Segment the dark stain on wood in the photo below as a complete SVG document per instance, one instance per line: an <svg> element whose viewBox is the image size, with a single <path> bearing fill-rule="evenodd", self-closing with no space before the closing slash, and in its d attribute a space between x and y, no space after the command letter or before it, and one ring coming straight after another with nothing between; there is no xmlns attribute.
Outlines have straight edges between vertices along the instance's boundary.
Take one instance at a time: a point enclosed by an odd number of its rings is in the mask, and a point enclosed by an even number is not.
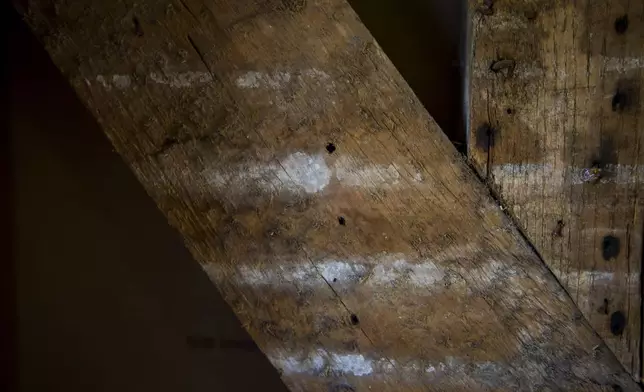
<svg viewBox="0 0 644 392"><path fill-rule="evenodd" d="M559 237L559 238L563 236L563 230L565 226L565 223L562 221L564 220L558 220L555 227L553 231L553 236L555 237Z"/></svg>
<svg viewBox="0 0 644 392"><path fill-rule="evenodd" d="M621 112L638 110L640 101L640 85L639 80L631 78L632 79L622 79L617 82L616 90L611 102L612 110L615 112Z"/></svg>
<svg viewBox="0 0 644 392"><path fill-rule="evenodd" d="M134 32L137 36L141 37L144 36L144 33L139 20L135 15L132 19L134 27Z"/></svg>
<svg viewBox="0 0 644 392"><path fill-rule="evenodd" d="M476 133L476 147L485 152L489 152L492 147L494 147L496 133L496 129L492 127L489 123L484 123L477 128Z"/></svg>
<svg viewBox="0 0 644 392"><path fill-rule="evenodd" d="M602 243L602 255L604 260L608 261L618 256L620 251L620 239L612 235L608 235L603 238Z"/></svg>
<svg viewBox="0 0 644 392"><path fill-rule="evenodd" d="M601 314L608 315L609 313L609 301L606 297L605 299L604 297L602 306L599 307L598 312Z"/></svg>
<svg viewBox="0 0 644 392"><path fill-rule="evenodd" d="M620 35L625 34L628 28L629 24L629 22L628 15L624 15L622 16L617 18L614 23L615 32Z"/></svg>
<svg viewBox="0 0 644 392"><path fill-rule="evenodd" d="M498 72L506 71L506 72L508 76L512 73L516 66L516 61L511 59L501 59L493 62L490 66L490 70L495 73L500 73Z"/></svg>

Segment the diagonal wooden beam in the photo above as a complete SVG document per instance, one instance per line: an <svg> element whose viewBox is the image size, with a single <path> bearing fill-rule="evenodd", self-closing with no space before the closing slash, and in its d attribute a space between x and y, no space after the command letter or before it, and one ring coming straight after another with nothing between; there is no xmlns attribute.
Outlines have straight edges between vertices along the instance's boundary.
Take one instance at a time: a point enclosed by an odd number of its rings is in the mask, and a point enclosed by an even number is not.
<svg viewBox="0 0 644 392"><path fill-rule="evenodd" d="M596 330L636 379L640 377L642 231L643 227L641 199L644 132L642 90L644 3L637 1L584 0L575 2L518 0L514 1L470 2L473 52L471 93L470 154L472 161L516 219L518 224Z"/></svg>
<svg viewBox="0 0 644 392"><path fill-rule="evenodd" d="M344 0L223 1L33 1L26 17L50 54L169 221L184 236L186 244L292 391L506 390L556 388L571 390L635 390L639 389L580 314L570 298L500 210L424 109Z"/></svg>

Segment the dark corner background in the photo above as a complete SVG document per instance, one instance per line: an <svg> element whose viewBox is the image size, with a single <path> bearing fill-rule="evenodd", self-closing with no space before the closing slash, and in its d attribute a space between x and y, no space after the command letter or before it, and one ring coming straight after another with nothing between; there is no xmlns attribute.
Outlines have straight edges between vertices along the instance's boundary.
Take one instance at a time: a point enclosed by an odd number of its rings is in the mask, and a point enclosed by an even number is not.
<svg viewBox="0 0 644 392"><path fill-rule="evenodd" d="M251 391L286 391L276 372L253 343L216 290L185 249L177 233L171 229L89 115L11 6L1 5L5 37L2 87L4 130L2 141L2 177L6 183L2 197L4 219L2 269L0 273L0 389L10 391L207 391L218 390ZM462 151L465 142L461 46L464 37L465 1L437 0L349 0L357 12L441 127Z"/></svg>

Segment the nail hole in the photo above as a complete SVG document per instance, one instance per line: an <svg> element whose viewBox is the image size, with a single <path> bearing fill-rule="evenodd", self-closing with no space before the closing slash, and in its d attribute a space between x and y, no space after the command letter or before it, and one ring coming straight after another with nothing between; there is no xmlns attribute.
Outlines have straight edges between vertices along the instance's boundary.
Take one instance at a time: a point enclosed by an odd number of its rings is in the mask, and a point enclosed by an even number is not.
<svg viewBox="0 0 644 392"><path fill-rule="evenodd" d="M329 154L331 154L336 151L336 147L333 143L329 143L326 145L326 149Z"/></svg>
<svg viewBox="0 0 644 392"><path fill-rule="evenodd" d="M506 112L508 115L512 115L514 112L515 111L511 108L507 108L506 111Z"/></svg>
<svg viewBox="0 0 644 392"><path fill-rule="evenodd" d="M337 278L333 278L333 282L337 282Z"/></svg>
<svg viewBox="0 0 644 392"><path fill-rule="evenodd" d="M612 334L616 336L622 335L626 325L626 318L623 312L619 311L612 313L610 321L610 329Z"/></svg>
<svg viewBox="0 0 644 392"><path fill-rule="evenodd" d="M137 36L142 36L144 35L140 22L136 16L134 16L132 20L134 25L134 31Z"/></svg>
<svg viewBox="0 0 644 392"><path fill-rule="evenodd" d="M602 255L605 260L610 260L618 256L620 249L620 239L610 235L604 237L602 243Z"/></svg>
<svg viewBox="0 0 644 392"><path fill-rule="evenodd" d="M359 319L357 315L355 314L351 314L350 319L352 324L354 325L358 325L359 323Z"/></svg>
<svg viewBox="0 0 644 392"><path fill-rule="evenodd" d="M615 20L614 25L615 30L617 34L623 34L627 31L629 23L628 17L627 15L623 15Z"/></svg>
<svg viewBox="0 0 644 392"><path fill-rule="evenodd" d="M339 217L338 220L339 224L343 226L347 225L346 224L346 221L344 217Z"/></svg>

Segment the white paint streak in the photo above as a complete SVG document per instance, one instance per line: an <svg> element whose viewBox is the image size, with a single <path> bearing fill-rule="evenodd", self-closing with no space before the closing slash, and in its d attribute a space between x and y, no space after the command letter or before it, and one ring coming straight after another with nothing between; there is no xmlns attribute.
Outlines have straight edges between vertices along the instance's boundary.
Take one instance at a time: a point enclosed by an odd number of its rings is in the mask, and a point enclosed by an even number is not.
<svg viewBox="0 0 644 392"><path fill-rule="evenodd" d="M637 69L641 69L644 68L644 58L638 57L603 57L603 65L606 71L613 72L618 72L622 73Z"/></svg>
<svg viewBox="0 0 644 392"><path fill-rule="evenodd" d="M576 270L568 272L553 268L552 270L554 275L565 284L576 289L590 290L593 286L605 286L618 285L621 283L627 282L631 285L635 285L639 284L639 273L612 272L608 271L599 271L593 270L589 271L585 270L581 271Z"/></svg>
<svg viewBox="0 0 644 392"><path fill-rule="evenodd" d="M291 79L291 74L287 72L276 71L271 74L262 72L250 71L236 78L236 85L241 88L251 88L268 87L272 89L279 89L284 87Z"/></svg>
<svg viewBox="0 0 644 392"><path fill-rule="evenodd" d="M316 68L311 68L298 72L277 71L271 72L249 71L237 77L235 80L236 85L242 89L268 88L274 90L279 90L285 88L288 84L297 80L308 83L313 82L325 82L330 81L330 76L325 72Z"/></svg>
<svg viewBox="0 0 644 392"><path fill-rule="evenodd" d="M230 171L224 172L209 170L204 172L208 183L221 191L236 193L245 193L254 188L269 191L278 191L314 193L321 191L329 184L331 177L331 171L328 167L322 155L311 155L300 152L296 152L288 156L282 161L264 165L252 164L243 164Z"/></svg>
<svg viewBox="0 0 644 392"><path fill-rule="evenodd" d="M224 172L213 169L206 169L203 173L208 183L219 191L239 195L258 189L267 192L316 193L325 189L334 177L342 186L365 188L381 188L404 187L417 184L427 186L424 175L415 168L396 164L386 165L363 165L348 157L339 157L330 168L327 164L324 154L308 154L301 152L295 152L279 162L273 162L264 164L250 163L240 164Z"/></svg>
<svg viewBox="0 0 644 392"><path fill-rule="evenodd" d="M562 168L555 168L555 166L548 164L505 164L492 166L492 174L495 180L499 182L502 181L519 180L521 184L527 186L541 184L545 181L548 187L561 187L567 184L574 185L578 185L586 183L603 183L626 184L642 183L644 179L644 166L638 165L632 165L610 164L600 169L596 168L581 168L569 166Z"/></svg>
<svg viewBox="0 0 644 392"><path fill-rule="evenodd" d="M335 376L380 377L395 374L399 376L403 375L412 379L434 379L448 373L452 377L458 377L477 380L486 384L493 383L503 384L506 377L510 376L511 370L505 366L499 363L488 361L473 362L450 356L445 357L442 361L436 361L412 359L405 360L366 356L363 354L343 353L330 352L323 349L318 349L309 353L301 352L296 353L277 350L268 353L267 355L272 364L288 376L303 374L322 376L331 375Z"/></svg>
<svg viewBox="0 0 644 392"><path fill-rule="evenodd" d="M379 264L374 267L368 282L375 285L392 284L401 281L408 280L409 284L416 287L431 287L441 282L445 277L445 272L439 267L431 261L427 261L419 263L410 263L402 258L391 263L386 263Z"/></svg>
<svg viewBox="0 0 644 392"><path fill-rule="evenodd" d="M464 269L449 261L462 256L462 252L452 252L448 250L430 259L424 258L415 260L402 254L381 254L377 256L341 260L335 259L297 261L277 258L259 265L240 265L232 278L240 284L261 287L289 289L309 287L322 288L330 284L337 289L346 289L363 285L374 288L383 287L399 289L418 289L430 292L446 290L456 290L470 293L474 290L484 290L492 285L501 284L521 286L510 280L519 276L519 272L512 266L492 259ZM209 275L215 279L223 277L208 269ZM523 292L513 292L510 287L508 291L522 297ZM469 283L458 276L468 276Z"/></svg>
<svg viewBox="0 0 644 392"><path fill-rule="evenodd" d="M99 83L108 91L114 87L121 90L129 88L131 84L131 77L128 75L122 75L116 74L111 76L97 75L95 79ZM86 83L89 84L89 80L86 79Z"/></svg>
<svg viewBox="0 0 644 392"><path fill-rule="evenodd" d="M187 72L167 72L162 74L156 73L150 73L149 77L154 82L160 84L168 85L175 88L186 88L194 85L207 83L212 81L212 75L207 72L196 71L194 72L191 71Z"/></svg>
<svg viewBox="0 0 644 392"><path fill-rule="evenodd" d="M404 186L410 183L422 183L424 179L423 175L413 167L406 167L397 164L381 165L375 164L361 165L349 157L343 156L338 158L335 164L335 173L336 177L343 185L347 186L369 188L379 188L399 186Z"/></svg>
<svg viewBox="0 0 644 392"><path fill-rule="evenodd" d="M129 75L113 75L112 78L112 83L116 88L121 89L125 89L131 86L131 79Z"/></svg>

